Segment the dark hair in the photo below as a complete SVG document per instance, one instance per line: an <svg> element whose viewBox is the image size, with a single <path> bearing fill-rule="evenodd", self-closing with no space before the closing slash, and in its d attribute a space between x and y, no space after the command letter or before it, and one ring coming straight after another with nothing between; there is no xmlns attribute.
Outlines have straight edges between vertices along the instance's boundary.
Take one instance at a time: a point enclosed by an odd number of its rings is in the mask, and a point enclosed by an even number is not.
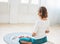
<svg viewBox="0 0 60 44"><path fill-rule="evenodd" d="M47 9L44 7L40 7L39 12L40 13L41 13L43 14L39 16L42 18L43 20L43 18L47 18L48 17L47 13Z"/></svg>

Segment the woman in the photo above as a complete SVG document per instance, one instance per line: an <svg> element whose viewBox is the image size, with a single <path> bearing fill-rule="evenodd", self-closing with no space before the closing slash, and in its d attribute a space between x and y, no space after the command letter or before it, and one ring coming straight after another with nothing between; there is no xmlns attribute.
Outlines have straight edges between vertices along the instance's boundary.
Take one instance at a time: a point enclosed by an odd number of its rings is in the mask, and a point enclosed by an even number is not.
<svg viewBox="0 0 60 44"><path fill-rule="evenodd" d="M48 18L47 9L44 7L40 7L38 14L38 18L39 18L35 25L34 30L32 36L36 38L35 39L31 38L20 38L20 41L25 39L26 42L27 40L26 44L42 44L46 42L47 42L47 38L46 33L50 32L49 31L49 25Z"/></svg>
<svg viewBox="0 0 60 44"><path fill-rule="evenodd" d="M35 25L35 30L33 32L32 36L36 38L34 42L31 44L41 44L47 42L47 38L46 33L50 32L49 31L49 23L48 18L47 9L44 7L40 7L38 14L38 18L39 18Z"/></svg>

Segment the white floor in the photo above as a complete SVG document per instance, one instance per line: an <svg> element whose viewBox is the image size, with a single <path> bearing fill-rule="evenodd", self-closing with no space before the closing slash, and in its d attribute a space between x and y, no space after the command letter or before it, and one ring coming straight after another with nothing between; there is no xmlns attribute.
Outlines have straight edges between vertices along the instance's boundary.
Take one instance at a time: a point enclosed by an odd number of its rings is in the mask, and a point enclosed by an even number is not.
<svg viewBox="0 0 60 44"><path fill-rule="evenodd" d="M32 24L0 24L0 44L6 44L3 39L4 36L9 33L18 32L32 32L33 30L34 25ZM50 33L46 35L48 35L48 40L56 44L60 44L60 26L51 26L50 31Z"/></svg>

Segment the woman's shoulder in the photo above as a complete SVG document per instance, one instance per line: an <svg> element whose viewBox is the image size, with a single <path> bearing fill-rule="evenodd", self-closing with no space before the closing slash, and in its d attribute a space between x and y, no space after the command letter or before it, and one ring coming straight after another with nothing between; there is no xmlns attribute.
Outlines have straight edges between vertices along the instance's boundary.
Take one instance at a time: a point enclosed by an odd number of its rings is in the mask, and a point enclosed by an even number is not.
<svg viewBox="0 0 60 44"><path fill-rule="evenodd" d="M42 21L38 20L34 23L38 25L44 23Z"/></svg>

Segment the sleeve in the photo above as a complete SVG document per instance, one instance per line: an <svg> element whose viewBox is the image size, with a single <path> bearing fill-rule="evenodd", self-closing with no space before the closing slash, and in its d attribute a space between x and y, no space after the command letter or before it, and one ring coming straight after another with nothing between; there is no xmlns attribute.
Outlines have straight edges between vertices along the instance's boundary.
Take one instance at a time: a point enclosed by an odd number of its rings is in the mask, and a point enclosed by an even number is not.
<svg viewBox="0 0 60 44"><path fill-rule="evenodd" d="M47 28L48 31L50 28L50 24L49 19L47 25L48 23Z"/></svg>
<svg viewBox="0 0 60 44"><path fill-rule="evenodd" d="M33 32L37 33L38 29L38 22L36 22L34 26L34 28Z"/></svg>

